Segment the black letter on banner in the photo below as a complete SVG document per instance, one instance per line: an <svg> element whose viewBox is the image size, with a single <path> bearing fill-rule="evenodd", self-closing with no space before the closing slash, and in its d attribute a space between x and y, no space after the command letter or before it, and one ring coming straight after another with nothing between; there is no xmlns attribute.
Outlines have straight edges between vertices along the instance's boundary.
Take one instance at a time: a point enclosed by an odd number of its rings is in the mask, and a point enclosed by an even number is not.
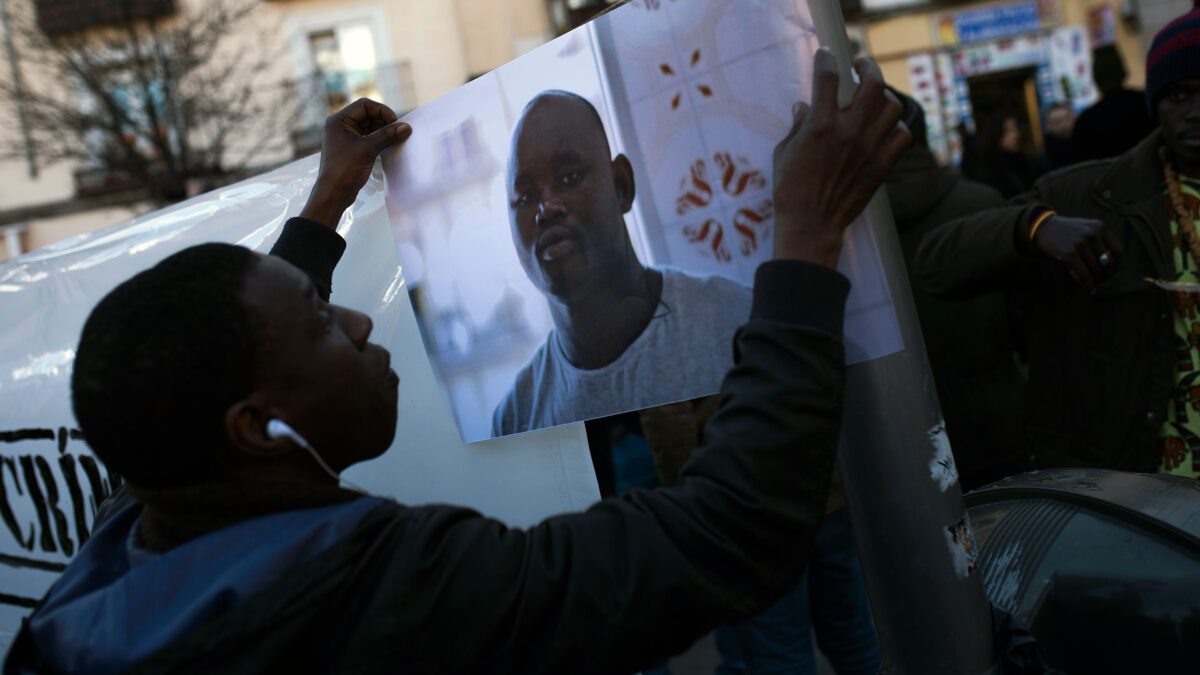
<svg viewBox="0 0 1200 675"><path fill-rule="evenodd" d="M83 435L77 430L69 430L64 427L60 427L58 432L59 450L61 455L59 462L70 495L79 542L81 547L89 537L82 493L75 470L74 458L65 452L69 436L72 440Z"/></svg>
<svg viewBox="0 0 1200 675"><path fill-rule="evenodd" d="M73 508L73 514L81 547L90 538L86 520L85 503L76 470L75 457L69 454L63 454L59 459L60 468L66 481L67 488L70 494Z"/></svg>
<svg viewBox="0 0 1200 675"><path fill-rule="evenodd" d="M91 512L93 517L95 516L99 506L108 495L96 461L91 455L79 455L79 462L86 475L91 489Z"/></svg>
<svg viewBox="0 0 1200 675"><path fill-rule="evenodd" d="M28 537L23 537L10 503L2 475L0 475L0 515L18 543L22 548L33 551L34 533L32 529ZM16 470L16 461L10 457L1 457L0 474L6 466L12 477L17 494L23 494Z"/></svg>
<svg viewBox="0 0 1200 675"><path fill-rule="evenodd" d="M23 471L25 482L36 509L41 532L40 543L43 550L49 552L58 552L50 529L49 516L46 507L45 498L39 486L34 467L33 456L26 455L19 458Z"/></svg>
<svg viewBox="0 0 1200 675"><path fill-rule="evenodd" d="M27 440L54 440L54 433L52 429L29 428L6 431L0 431L0 442L10 443Z"/></svg>
<svg viewBox="0 0 1200 675"><path fill-rule="evenodd" d="M59 542L64 552L68 557L74 554L74 543L70 537L69 527L67 517L58 506L59 493L55 477L52 472L51 466L43 456L36 456L35 461L46 487L48 508L53 517Z"/></svg>
<svg viewBox="0 0 1200 675"><path fill-rule="evenodd" d="M100 471L99 464L93 456L80 454L79 462L88 478L92 491L92 515L95 516L99 506L121 486L123 481L120 476L105 468L108 475L108 484L102 479Z"/></svg>

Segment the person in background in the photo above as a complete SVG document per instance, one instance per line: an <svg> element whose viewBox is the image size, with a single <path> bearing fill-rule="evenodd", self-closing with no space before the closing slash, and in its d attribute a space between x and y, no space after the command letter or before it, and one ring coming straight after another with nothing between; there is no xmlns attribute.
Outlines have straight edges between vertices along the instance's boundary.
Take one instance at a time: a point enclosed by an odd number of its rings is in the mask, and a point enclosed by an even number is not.
<svg viewBox="0 0 1200 675"><path fill-rule="evenodd" d="M1046 111L1043 137L1044 151L1034 162L1034 173L1039 176L1053 170L1071 165L1077 161L1073 138L1076 116L1069 102L1057 102L1048 107Z"/></svg>
<svg viewBox="0 0 1200 675"><path fill-rule="evenodd" d="M992 114L982 126L976 139L978 146L978 174L970 177L992 186L1006 199L1021 193L1032 185L1033 175L1030 163L1023 151L1023 134L1017 116L1011 112L1002 110Z"/></svg>
<svg viewBox="0 0 1200 675"><path fill-rule="evenodd" d="M926 235L913 262L913 276L926 293L951 300L1012 288L1024 294L1029 313L1029 375L1025 435L1036 468L1080 466L1200 477L1200 409L1195 404L1200 376L1200 240L1195 228L1200 202L1200 9L1195 9L1167 25L1153 40L1147 59L1145 105L1151 110L1158 129L1120 156L1076 165L1041 177L1033 189L1003 207L958 219Z"/></svg>
<svg viewBox="0 0 1200 675"><path fill-rule="evenodd" d="M1128 73L1115 44L1100 46L1093 53L1093 77L1101 96L1100 100L1082 112L1076 121L1073 134L1073 140L1077 161L1115 157L1134 147L1156 128L1146 104L1146 94L1142 91L1126 88L1124 82Z"/></svg>
<svg viewBox="0 0 1200 675"><path fill-rule="evenodd" d="M969 129L965 121L960 120L956 126L956 131L961 141L961 153L959 159L960 172L964 175L978 181L983 171L979 151L979 144L977 130Z"/></svg>
<svg viewBox="0 0 1200 675"><path fill-rule="evenodd" d="M1020 430L1023 411L1023 379L1014 362L1006 295L996 291L958 302L938 300L913 285L913 295L942 411L964 492L1026 469L1026 459ZM924 113L917 101L894 90L904 106L904 119L913 136L913 144L902 154L885 183L906 264L912 275L912 262L923 235L960 216L1002 206L1004 198L990 186L961 178L952 168L940 166L928 146Z"/></svg>
<svg viewBox="0 0 1200 675"><path fill-rule="evenodd" d="M721 658L720 674L787 673L797 675L815 675L817 668L815 649L817 645L839 675L875 675L882 661L840 475L835 468L831 477L830 490L811 561L800 584L759 615L717 628L714 641ZM719 405L719 397L713 396L641 410L637 416L644 443L652 450L660 484L676 485L682 468L693 453L703 446L706 435L705 424Z"/></svg>

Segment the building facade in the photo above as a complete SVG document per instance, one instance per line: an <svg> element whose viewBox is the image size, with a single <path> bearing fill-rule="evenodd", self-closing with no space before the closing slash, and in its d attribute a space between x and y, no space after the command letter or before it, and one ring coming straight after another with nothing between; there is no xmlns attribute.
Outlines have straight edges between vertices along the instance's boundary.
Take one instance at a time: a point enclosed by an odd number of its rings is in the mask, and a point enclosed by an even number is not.
<svg viewBox="0 0 1200 675"><path fill-rule="evenodd" d="M265 140L250 130L228 142L229 150L255 148L241 175L257 172L319 149L322 119L330 112L362 96L379 99L401 112L413 109L549 40L559 28L552 20L552 4L544 0L453 0L448 2L415 0L247 0L250 12L231 26L221 48L231 52L272 50L273 59L257 62L266 72L257 81L294 91L299 104L285 126L273 131L279 137ZM162 205L144 187L107 171L99 161L48 161L36 144L25 144L20 98L0 102L6 124L0 126L0 142L8 151L0 165L0 261L67 238L113 225ZM42 68L20 28L32 26L65 37L113 30L122 17L112 8L141 13L165 27L208 10L207 0L6 0L2 15L4 44L0 49L0 81L17 82L28 96L50 87L72 87ZM181 198L238 176L182 180ZM75 98L82 109L89 104L81 96Z"/></svg>
<svg viewBox="0 0 1200 675"><path fill-rule="evenodd" d="M1187 9L1174 0L1144 0L1147 11L1135 0L1007 0L987 2L932 2L928 0L844 0L849 30L864 52L877 60L888 83L914 96L925 108L931 147L943 162L955 161L962 153L961 125L970 132L994 109L1018 111L1035 147L1041 148L1043 112L1053 103L1068 102L1079 112L1099 98L1092 71L1092 51L1104 45L1114 45L1129 72L1125 84L1136 89L1144 85L1145 55L1154 33L1165 23Z"/></svg>

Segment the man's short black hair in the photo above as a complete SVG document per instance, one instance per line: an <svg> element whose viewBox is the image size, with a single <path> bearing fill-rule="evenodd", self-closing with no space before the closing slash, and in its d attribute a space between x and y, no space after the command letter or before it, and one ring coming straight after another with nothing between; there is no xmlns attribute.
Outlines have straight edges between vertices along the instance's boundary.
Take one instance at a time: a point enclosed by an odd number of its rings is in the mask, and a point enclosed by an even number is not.
<svg viewBox="0 0 1200 675"><path fill-rule="evenodd" d="M556 98L566 98L582 105L588 111L590 119L593 120L606 145L610 147L606 130L599 112L588 99L576 93L564 90L553 89L541 92L531 99L522 111L520 118L523 119L535 105L545 99Z"/></svg>
<svg viewBox="0 0 1200 675"><path fill-rule="evenodd" d="M119 285L99 302L84 325L74 363L71 385L73 410L88 444L108 467L139 488L164 488L193 484L222 477L230 450L223 424L224 410L253 390L261 319L239 299L246 279L259 260L256 254L242 247L225 244L206 244L184 249Z"/></svg>

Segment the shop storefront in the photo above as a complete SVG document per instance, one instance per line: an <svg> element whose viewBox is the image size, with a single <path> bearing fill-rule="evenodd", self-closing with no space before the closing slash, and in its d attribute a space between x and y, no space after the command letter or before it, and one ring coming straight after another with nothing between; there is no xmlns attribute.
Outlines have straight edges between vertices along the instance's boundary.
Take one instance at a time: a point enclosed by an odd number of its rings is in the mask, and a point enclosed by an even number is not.
<svg viewBox="0 0 1200 675"><path fill-rule="evenodd" d="M861 25L866 51L879 61L889 82L914 96L925 108L930 146L941 160L958 162L962 154L962 131L972 135L983 120L1000 110L1015 115L1027 132L1028 151L1039 152L1042 146L1042 115L1052 103L1066 102L1079 112L1099 99L1092 73L1092 50L1107 43L1118 46L1130 75L1128 84L1141 87L1144 56L1140 36L1120 19L1114 4L1081 0L1040 0L948 6L910 5L898 8L894 0L883 0L889 16L871 15L872 10L879 11L879 2L865 2Z"/></svg>

